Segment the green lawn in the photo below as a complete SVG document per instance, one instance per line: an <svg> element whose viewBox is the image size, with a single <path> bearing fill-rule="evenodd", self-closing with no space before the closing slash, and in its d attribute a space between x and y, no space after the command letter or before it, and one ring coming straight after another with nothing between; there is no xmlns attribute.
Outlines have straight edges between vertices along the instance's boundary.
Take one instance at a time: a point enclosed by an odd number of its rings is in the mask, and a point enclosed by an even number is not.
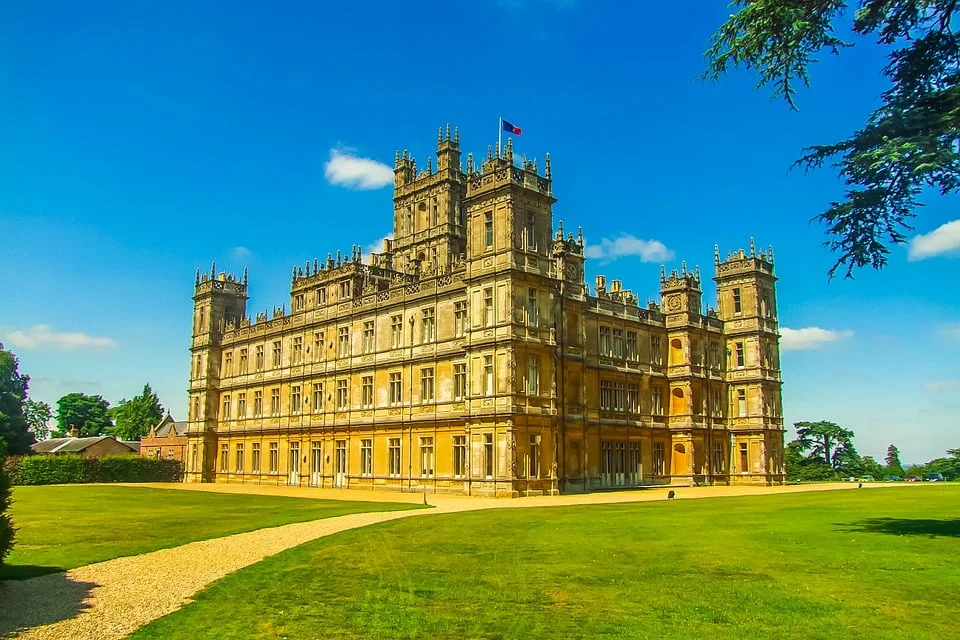
<svg viewBox="0 0 960 640"><path fill-rule="evenodd" d="M14 548L0 569L0 578L17 579L84 565L113 558L177 546L189 542L280 525L354 513L416 508L406 504L316 500L312 499L213 493L137 487L75 485L63 486L14 487L11 514L18 531Z"/></svg>
<svg viewBox="0 0 960 640"><path fill-rule="evenodd" d="M141 629L132 638L579 638L784 638L941 639L957 636L957 597L960 587L960 486L911 487L601 506L496 510L450 515L430 515L344 532L282 553L213 583L194 603Z"/></svg>

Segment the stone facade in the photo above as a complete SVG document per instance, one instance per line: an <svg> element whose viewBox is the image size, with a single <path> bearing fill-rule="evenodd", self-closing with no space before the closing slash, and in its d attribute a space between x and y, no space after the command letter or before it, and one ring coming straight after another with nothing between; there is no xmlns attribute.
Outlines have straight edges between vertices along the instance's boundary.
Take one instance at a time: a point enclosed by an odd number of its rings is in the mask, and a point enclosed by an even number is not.
<svg viewBox="0 0 960 640"><path fill-rule="evenodd" d="M585 282L583 233L565 235L561 221L554 229L552 179L549 153L540 174L534 160L515 162L511 141L476 166L470 154L463 172L458 134L439 133L436 160L420 172L407 152L396 154L393 238L365 264L358 248L293 268L290 306L247 318L248 275L196 274L186 471L186 481L249 482L513 496L652 484L783 483L783 435L773 253L738 250L722 260L714 248L718 309L702 312L700 269L661 272L660 300L641 307L633 293L599 275L592 293Z"/></svg>
<svg viewBox="0 0 960 640"><path fill-rule="evenodd" d="M184 461L187 444L187 423L174 421L168 412L165 417L156 425L152 428L148 434L141 438L139 446L139 452L141 456L173 460Z"/></svg>

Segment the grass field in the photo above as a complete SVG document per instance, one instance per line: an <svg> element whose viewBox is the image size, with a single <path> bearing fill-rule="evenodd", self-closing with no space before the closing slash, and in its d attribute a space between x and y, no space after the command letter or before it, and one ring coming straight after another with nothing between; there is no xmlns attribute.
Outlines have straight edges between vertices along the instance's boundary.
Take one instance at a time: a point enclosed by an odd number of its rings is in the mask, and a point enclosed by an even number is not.
<svg viewBox="0 0 960 640"><path fill-rule="evenodd" d="M845 638L915 640L957 637L957 596L960 586L960 486L915 487L600 506L496 510L450 515L431 515L349 531L292 549L224 578L200 594L196 602L141 629L132 638L598 638Z"/></svg>
<svg viewBox="0 0 960 640"><path fill-rule="evenodd" d="M18 530L14 548L0 569L0 578L13 579L30 577L123 556L177 546L189 542L274 526L361 512L398 510L412 508L405 504L316 500L310 499L182 491L136 487L76 485L63 486L14 487L11 515Z"/></svg>

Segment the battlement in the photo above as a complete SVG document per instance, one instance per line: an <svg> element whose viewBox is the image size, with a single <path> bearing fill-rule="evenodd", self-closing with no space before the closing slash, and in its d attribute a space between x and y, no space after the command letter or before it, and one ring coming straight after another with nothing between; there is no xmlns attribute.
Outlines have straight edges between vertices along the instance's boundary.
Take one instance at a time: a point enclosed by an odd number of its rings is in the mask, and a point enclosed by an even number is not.
<svg viewBox="0 0 960 640"><path fill-rule="evenodd" d="M573 233L569 233L566 239L564 236L563 223L561 219L558 223L558 227L554 237L553 246L553 250L554 254L565 252L583 257L585 247L582 228L578 227L577 236L575 240Z"/></svg>
<svg viewBox="0 0 960 640"><path fill-rule="evenodd" d="M675 268L668 277L665 271L665 267L661 265L660 275L661 291L663 293L675 291L688 290L700 291L701 276L699 266L696 266L693 272L687 271L686 262L682 261L679 273Z"/></svg>
<svg viewBox="0 0 960 640"><path fill-rule="evenodd" d="M716 278L720 278L752 272L760 272L774 277L774 257L772 244L766 253L756 251L754 239L750 237L749 253L741 248L733 252L729 252L723 261L720 257L719 245L714 246Z"/></svg>
<svg viewBox="0 0 960 640"><path fill-rule="evenodd" d="M242 278L235 275L224 272L217 273L215 262L211 264L210 274L202 273L198 267L196 271L195 286L195 297L216 292L227 293L246 297L248 281L247 268L243 270Z"/></svg>
<svg viewBox="0 0 960 640"><path fill-rule="evenodd" d="M552 193L552 172L549 152L545 155L544 174L539 176L535 159L529 160L524 156L519 167L515 165L512 142L512 138L508 138L502 153L499 145L494 153L493 147L488 146L487 156L478 169L474 167L473 154L468 154L466 175L467 181L467 198L508 185L518 185L532 191L536 191L553 200Z"/></svg>

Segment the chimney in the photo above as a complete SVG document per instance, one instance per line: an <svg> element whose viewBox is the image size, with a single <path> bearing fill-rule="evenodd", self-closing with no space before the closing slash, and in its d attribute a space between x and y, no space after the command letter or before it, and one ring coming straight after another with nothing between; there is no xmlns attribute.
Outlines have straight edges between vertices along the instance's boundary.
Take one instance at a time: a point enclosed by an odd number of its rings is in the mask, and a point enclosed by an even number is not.
<svg viewBox="0 0 960 640"><path fill-rule="evenodd" d="M72 438L78 438L79 436L79 431L75 425L71 424L70 426L69 435Z"/></svg>
<svg viewBox="0 0 960 640"><path fill-rule="evenodd" d="M617 293L621 292L622 284L622 280L612 280L611 283L611 292Z"/></svg>
<svg viewBox="0 0 960 640"><path fill-rule="evenodd" d="M602 275L596 275L595 282L596 290L598 294L605 292L606 278Z"/></svg>

